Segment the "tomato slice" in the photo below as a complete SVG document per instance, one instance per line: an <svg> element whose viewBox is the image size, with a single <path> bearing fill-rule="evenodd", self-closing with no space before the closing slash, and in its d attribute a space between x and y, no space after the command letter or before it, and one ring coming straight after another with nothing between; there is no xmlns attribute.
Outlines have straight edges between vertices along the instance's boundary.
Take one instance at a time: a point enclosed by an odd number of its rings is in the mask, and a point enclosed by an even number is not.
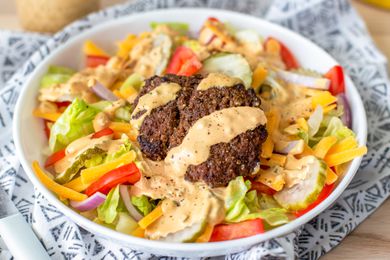
<svg viewBox="0 0 390 260"><path fill-rule="evenodd" d="M108 61L111 58L104 56L87 56L86 59L86 66L92 68L98 67L100 65L105 65Z"/></svg>
<svg viewBox="0 0 390 260"><path fill-rule="evenodd" d="M111 189L120 184L126 183L129 184L134 184L140 179L141 175L135 163L131 163L126 165L125 165L108 172L105 174L95 182L88 187L85 192L86 195L90 196L97 192L100 192L106 195Z"/></svg>
<svg viewBox="0 0 390 260"><path fill-rule="evenodd" d="M249 220L237 223L229 224L221 224L214 227L210 240L210 242L223 241L241 238L252 236L257 234L264 233L263 223L261 219L252 219L254 220Z"/></svg>
<svg viewBox="0 0 390 260"><path fill-rule="evenodd" d="M296 69L300 67L300 66L294 55L292 53L288 48L288 47L278 40L272 37L268 37L266 41L265 42L265 47L268 40L272 39L278 42L280 46L280 55L285 65L288 70L292 69Z"/></svg>
<svg viewBox="0 0 390 260"><path fill-rule="evenodd" d="M199 71L199 70L202 66L202 64L199 60L196 55L191 49L184 46L179 46L175 51L167 68L166 73L186 76L190 76L194 74Z"/></svg>
<svg viewBox="0 0 390 260"><path fill-rule="evenodd" d="M220 22L220 20L214 17L209 17L208 20L215 22Z"/></svg>
<svg viewBox="0 0 390 260"><path fill-rule="evenodd" d="M273 196L276 192L275 190L264 184L260 182L254 181L252 181L251 184L251 190L255 190L259 193L262 193Z"/></svg>
<svg viewBox="0 0 390 260"><path fill-rule="evenodd" d="M56 104L58 108L64 107L68 107L71 103L70 101L63 101L61 102L55 102L55 104Z"/></svg>
<svg viewBox="0 0 390 260"><path fill-rule="evenodd" d="M65 149L58 151L49 156L46 161L44 166L47 168L53 165L58 161L65 157Z"/></svg>
<svg viewBox="0 0 390 260"><path fill-rule="evenodd" d="M327 198L330 195L334 188L335 184L333 183L334 184L326 185L325 185L323 189L319 195L316 201L309 205L306 209L298 211L297 211L294 213L296 217L299 217L305 214L314 208Z"/></svg>
<svg viewBox="0 0 390 260"><path fill-rule="evenodd" d="M337 65L333 67L324 75L326 77L325 78L329 79L331 83L330 82L330 87L329 91L330 91L332 95L335 95L346 92L345 91L345 86L343 69L341 66Z"/></svg>
<svg viewBox="0 0 390 260"><path fill-rule="evenodd" d="M114 131L110 128L105 128L101 130L97 132L96 132L92 135L92 139L99 138L103 136L110 135L114 133Z"/></svg>

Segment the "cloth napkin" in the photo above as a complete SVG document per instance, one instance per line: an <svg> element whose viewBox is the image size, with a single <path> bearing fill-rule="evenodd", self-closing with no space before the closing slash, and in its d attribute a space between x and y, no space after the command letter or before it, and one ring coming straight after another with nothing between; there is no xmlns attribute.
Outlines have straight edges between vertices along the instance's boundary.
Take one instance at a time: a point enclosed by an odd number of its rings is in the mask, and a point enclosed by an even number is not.
<svg viewBox="0 0 390 260"><path fill-rule="evenodd" d="M346 0L282 0L268 1L249 0L245 1L225 0L144 0L131 2L113 7L91 15L69 26L51 38L43 35L0 31L0 185L8 191L17 207L39 236L49 255L54 259L168 259L167 257L157 256L122 247L98 237L78 226L47 201L32 185L18 162L12 137L12 119L14 106L23 83L41 61L58 46L91 27L109 20L139 12L161 8L178 7L208 7L228 9L253 15L278 23L303 35L315 42L336 58L344 67L353 80L363 98L369 124L368 143L369 152L364 158L357 175L335 204L308 223L289 235L259 244L244 252L218 257L228 259L317 259L340 243L342 239L379 207L390 194L390 112L389 96L390 86L386 68L386 60L373 43L360 17ZM0 242L0 259L12 259L4 245Z"/></svg>

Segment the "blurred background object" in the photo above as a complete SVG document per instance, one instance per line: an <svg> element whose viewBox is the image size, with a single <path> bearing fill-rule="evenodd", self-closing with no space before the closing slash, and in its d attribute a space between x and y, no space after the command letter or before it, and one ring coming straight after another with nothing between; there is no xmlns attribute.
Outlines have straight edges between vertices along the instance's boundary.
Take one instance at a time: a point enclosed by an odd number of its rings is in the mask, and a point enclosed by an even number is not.
<svg viewBox="0 0 390 260"><path fill-rule="evenodd" d="M390 0L360 0L364 2L378 7L381 8L390 10Z"/></svg>
<svg viewBox="0 0 390 260"><path fill-rule="evenodd" d="M39 32L50 33L56 32L68 24L90 13L98 10L100 0L16 0L17 12L22 27L27 30Z"/></svg>

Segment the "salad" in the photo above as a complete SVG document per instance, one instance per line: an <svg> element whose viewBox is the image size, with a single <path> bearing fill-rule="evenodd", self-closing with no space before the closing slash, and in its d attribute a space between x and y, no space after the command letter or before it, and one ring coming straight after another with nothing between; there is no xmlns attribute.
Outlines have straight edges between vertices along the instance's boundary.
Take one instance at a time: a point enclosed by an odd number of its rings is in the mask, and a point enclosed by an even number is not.
<svg viewBox="0 0 390 260"><path fill-rule="evenodd" d="M85 41L83 48L85 63L80 70L53 64L41 79L37 106L32 115L42 120L43 130L48 140L47 159L43 166L34 160L33 168L40 181L65 204L91 221L129 235L156 240L176 242L212 242L242 238L266 232L302 216L326 199L353 159L364 155L367 151L366 146L360 146L351 128L352 118L345 92L343 69L338 64L324 74L300 66L299 62L285 44L273 37L264 38L254 31L236 28L211 16L205 22L197 35L190 35L188 24L175 22L151 23L151 30L137 35L130 34L117 44L117 53L108 53L92 41Z"/></svg>

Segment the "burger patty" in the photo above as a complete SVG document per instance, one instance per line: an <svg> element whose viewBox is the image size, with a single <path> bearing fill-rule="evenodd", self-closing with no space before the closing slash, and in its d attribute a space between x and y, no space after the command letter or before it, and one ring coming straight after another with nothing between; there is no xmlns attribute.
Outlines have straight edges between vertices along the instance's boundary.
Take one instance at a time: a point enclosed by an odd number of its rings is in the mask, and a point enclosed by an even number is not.
<svg viewBox="0 0 390 260"><path fill-rule="evenodd" d="M225 108L243 106L260 107L260 100L252 89L247 90L241 83L230 87L217 86L199 92L196 89L202 78L201 74L189 77L172 75L160 76L155 76L148 79L135 101L135 106L137 105L139 98L164 82L178 83L182 87L177 98L165 105L155 109L146 117L141 126L137 140L143 153L152 160L163 160L170 149L181 144L183 139L191 127L197 120L214 112ZM192 182L203 181L213 187L225 186L233 179L238 176L250 175L259 164L259 155L261 151L261 145L267 137L265 126L259 126L254 129L238 135L228 143L222 143L216 144L211 147L209 158L201 164L189 166L184 179ZM141 116L142 112L134 118Z"/></svg>
<svg viewBox="0 0 390 260"><path fill-rule="evenodd" d="M203 78L199 75L191 77L178 76L170 74L162 77L154 76L146 80L145 85L141 90L134 102L134 108L138 103L139 98L149 92L163 83L177 83L182 87L176 100L172 101L165 105L153 110L151 114L145 118L141 126L137 140L140 144L141 150L147 157L153 160L163 160L169 150L172 137L176 131L176 129L179 125L181 112L188 103L193 91L202 79ZM134 117L137 118L142 115L141 112Z"/></svg>

